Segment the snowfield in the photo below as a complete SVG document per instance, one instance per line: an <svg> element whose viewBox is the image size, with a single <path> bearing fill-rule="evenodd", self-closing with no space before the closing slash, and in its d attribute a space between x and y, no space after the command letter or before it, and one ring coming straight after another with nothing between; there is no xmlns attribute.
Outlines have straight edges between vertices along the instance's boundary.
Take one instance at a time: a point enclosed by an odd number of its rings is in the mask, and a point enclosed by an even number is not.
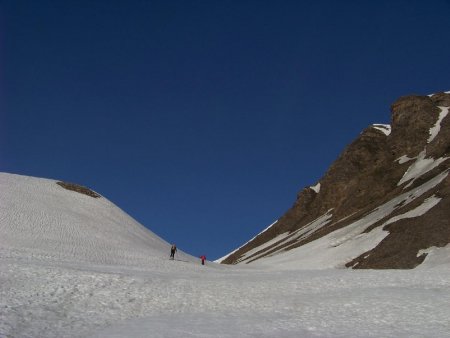
<svg viewBox="0 0 450 338"><path fill-rule="evenodd" d="M288 268L274 264L226 266L208 262L206 266L201 266L197 259L180 252L174 261L168 260L170 245L146 229L104 198L97 199L64 189L53 181L0 173L0 337L255 337L450 337L450 279L449 248L430 248L425 262L416 270L356 270L340 269L302 270L292 265ZM439 201L431 197L416 213L424 212Z"/></svg>
<svg viewBox="0 0 450 338"><path fill-rule="evenodd" d="M402 271L314 270L280 272L274 269L268 271L239 268L221 268L177 261L167 261L163 273L157 269L144 271L128 270L122 267L92 267L58 266L11 260L1 263L0 322L0 334L4 337L252 337L450 337L450 271L437 269Z"/></svg>

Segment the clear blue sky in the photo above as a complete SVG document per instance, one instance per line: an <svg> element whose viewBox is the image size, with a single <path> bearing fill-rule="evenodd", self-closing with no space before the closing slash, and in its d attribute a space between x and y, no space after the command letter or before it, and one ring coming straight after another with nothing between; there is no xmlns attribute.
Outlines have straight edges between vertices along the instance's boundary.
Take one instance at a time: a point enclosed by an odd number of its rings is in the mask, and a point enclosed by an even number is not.
<svg viewBox="0 0 450 338"><path fill-rule="evenodd" d="M298 191L316 182L347 145L366 127L373 123L390 123L390 103L400 96L414 93L423 94L450 90L450 1L138 1L4 1L0 1L0 171L71 181L88 186L104 195L161 237L193 255L206 254L210 260L224 255L252 237L283 214L294 202Z"/></svg>

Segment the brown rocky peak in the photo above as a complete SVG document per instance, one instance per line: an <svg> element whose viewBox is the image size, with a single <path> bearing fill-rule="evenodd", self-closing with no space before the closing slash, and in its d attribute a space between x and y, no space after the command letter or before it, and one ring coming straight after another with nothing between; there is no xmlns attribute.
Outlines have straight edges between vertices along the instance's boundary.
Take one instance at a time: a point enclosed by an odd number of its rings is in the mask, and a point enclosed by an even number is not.
<svg viewBox="0 0 450 338"><path fill-rule="evenodd" d="M434 245L442 246L450 242L450 209L442 207L450 202L449 178L445 179L450 167L450 122L450 118L445 115L450 105L450 93L440 93L429 96L405 96L396 101L391 107L392 118L391 125L374 125L367 128L348 146L331 166L315 187L304 188L298 195L294 204L274 225L228 257L223 263L249 262L303 246L336 231L356 224L361 227L360 236L388 223L383 229L389 235L370 252L370 260L367 252L344 263L350 266L365 268L379 267L411 268L422 262L426 257L417 258L418 251ZM413 209L424 210L421 203L427 204L433 195L437 204L423 215ZM364 224L367 215L380 214L378 222ZM401 213L413 216L391 222L392 218ZM327 222L315 222L326 216ZM408 246L402 246L402 241L408 241ZM384 214L376 211L389 210Z"/></svg>
<svg viewBox="0 0 450 338"><path fill-rule="evenodd" d="M423 150L427 143L430 129L438 119L440 109L436 106L431 98L427 96L407 96L401 98L391 106L392 118L391 128L392 127L391 141L393 150L395 156L400 156L405 155L411 157L415 157Z"/></svg>

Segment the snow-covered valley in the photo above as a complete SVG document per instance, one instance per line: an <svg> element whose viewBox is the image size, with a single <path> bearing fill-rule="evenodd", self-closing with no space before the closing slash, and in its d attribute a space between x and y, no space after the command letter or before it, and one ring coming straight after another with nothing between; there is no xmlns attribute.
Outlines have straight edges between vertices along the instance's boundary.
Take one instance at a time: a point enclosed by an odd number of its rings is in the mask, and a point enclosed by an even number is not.
<svg viewBox="0 0 450 338"><path fill-rule="evenodd" d="M450 271L435 270L381 271L340 270L266 271L246 268L207 266L179 261L165 261L158 267L150 267L146 270L133 270L118 266L61 266L13 260L1 260L1 322L0 331L2 337L382 337L448 337L450 330Z"/></svg>
<svg viewBox="0 0 450 338"><path fill-rule="evenodd" d="M442 261L440 252L431 250L423 265L413 270L360 270L338 269L303 270L293 267L280 269L277 264L226 266L209 262L204 267L192 256L178 251L175 261L168 260L170 245L143 227L103 197L95 198L62 188L53 181L0 173L0 337L327 337L450 337L450 269Z"/></svg>

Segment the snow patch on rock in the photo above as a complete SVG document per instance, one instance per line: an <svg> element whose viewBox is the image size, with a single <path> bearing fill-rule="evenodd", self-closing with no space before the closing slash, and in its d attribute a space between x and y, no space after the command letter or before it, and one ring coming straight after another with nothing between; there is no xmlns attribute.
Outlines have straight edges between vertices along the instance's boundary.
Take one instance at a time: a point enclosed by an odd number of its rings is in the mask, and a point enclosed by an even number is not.
<svg viewBox="0 0 450 338"><path fill-rule="evenodd" d="M444 118L448 115L449 111L449 107L442 107L440 106L441 111L439 115L438 119L436 123L432 128L431 126L429 133L430 135L428 139L428 143L432 142L438 134L441 128L441 124Z"/></svg>
<svg viewBox="0 0 450 338"><path fill-rule="evenodd" d="M399 164L403 164L415 159L416 158L410 158L406 155L404 155L394 161L398 162Z"/></svg>
<svg viewBox="0 0 450 338"><path fill-rule="evenodd" d="M319 193L321 188L321 184L320 182L315 185L313 186L310 186L310 190L311 189L317 193Z"/></svg>
<svg viewBox="0 0 450 338"><path fill-rule="evenodd" d="M265 232L275 225L278 221L277 219L276 221L271 224L268 226L266 228L256 235L251 239L238 248L224 256L214 261L214 262L219 263L223 262L223 261L231 255L239 250L246 245L252 241L257 237Z"/></svg>
<svg viewBox="0 0 450 338"><path fill-rule="evenodd" d="M391 133L391 126L388 124L374 124L372 127L382 132L387 136L389 136Z"/></svg>
<svg viewBox="0 0 450 338"><path fill-rule="evenodd" d="M439 166L440 164L449 159L448 157L436 159L430 158L426 158L426 150L423 150L418 156L415 161L406 171L402 178L398 183L397 186L399 186L406 182L411 181L408 185L405 186L404 189L412 185L416 179L428 172Z"/></svg>
<svg viewBox="0 0 450 338"><path fill-rule="evenodd" d="M285 233L278 236L271 241L271 245L276 244L276 245L270 248L271 251L276 250L270 254L271 256L284 251L284 247L290 242L304 240L331 222L332 216L331 211L333 210L331 209L327 211L327 212L303 227L291 233ZM253 249L252 252L255 253L260 251L270 246L264 244L260 246ZM250 258L253 260L265 256L268 250L262 252ZM251 256L246 253L239 261L241 262Z"/></svg>
<svg viewBox="0 0 450 338"><path fill-rule="evenodd" d="M423 263L416 268L421 269L438 268L444 266L450 266L449 258L450 256L450 244L446 245L448 246L442 247L435 247L435 246L422 250L418 251L417 257L419 257L426 253L426 257Z"/></svg>
<svg viewBox="0 0 450 338"><path fill-rule="evenodd" d="M427 95L429 97L431 97L437 94L435 93ZM450 91L445 91L447 92L443 92L446 94L450 94Z"/></svg>
<svg viewBox="0 0 450 338"><path fill-rule="evenodd" d="M441 201L441 198L439 198L434 195L425 200L421 205L403 214L393 217L383 224L383 226L386 225L396 222L402 219L418 217L423 215L435 206Z"/></svg>

